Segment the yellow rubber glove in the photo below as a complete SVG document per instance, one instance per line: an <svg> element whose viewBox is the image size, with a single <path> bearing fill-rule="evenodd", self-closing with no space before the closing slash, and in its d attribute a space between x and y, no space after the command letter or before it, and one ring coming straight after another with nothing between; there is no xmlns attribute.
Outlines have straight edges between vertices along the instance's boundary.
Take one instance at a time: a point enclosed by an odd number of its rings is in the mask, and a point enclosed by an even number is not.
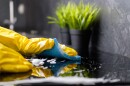
<svg viewBox="0 0 130 86"><path fill-rule="evenodd" d="M70 56L75 56L79 53L77 53L75 49L74 51L74 49L61 44L60 45L61 49L67 54Z"/></svg>
<svg viewBox="0 0 130 86"><path fill-rule="evenodd" d="M10 72L15 73L22 72L26 72L32 69L32 64L26 60L23 56L14 50L5 46L4 45L0 43L0 72Z"/></svg>
<svg viewBox="0 0 130 86"><path fill-rule="evenodd" d="M4 28L5 27L0 27L0 40L1 38L0 43L1 43L8 47L13 49L18 52L24 55L29 55L38 54L44 51L45 50L51 49L54 45L54 40L50 38L34 38L28 39L27 37L20 35L20 34L8 29ZM77 52L73 49L68 47L61 44L60 43L61 50L62 48L64 52L70 56L76 56L77 54Z"/></svg>
<svg viewBox="0 0 130 86"><path fill-rule="evenodd" d="M8 29L1 27L0 28L0 40L1 38L0 43L1 43L8 47L13 49L18 52L19 52L24 55L28 55L37 54L47 49L51 49L52 48L54 44L54 40L53 39L41 38L28 39L27 37L20 35L20 34Z"/></svg>

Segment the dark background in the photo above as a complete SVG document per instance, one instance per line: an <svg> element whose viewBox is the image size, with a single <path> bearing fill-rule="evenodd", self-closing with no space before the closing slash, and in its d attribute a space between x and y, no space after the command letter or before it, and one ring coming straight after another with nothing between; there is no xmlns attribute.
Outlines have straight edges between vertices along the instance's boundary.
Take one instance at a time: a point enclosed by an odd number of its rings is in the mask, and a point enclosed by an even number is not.
<svg viewBox="0 0 130 86"><path fill-rule="evenodd" d="M99 27L95 28L93 36L92 46L96 49L106 52L110 53L117 54L124 56L130 57L130 14L130 0L84 0L85 3L91 2L92 4L93 2L102 7L100 22L99 24L100 28ZM14 0L15 10L15 17L17 17L17 21L15 24L15 31L24 31L28 33L29 33L33 30L35 30L39 32L37 33L44 37L49 37L53 38L56 37L59 41L60 43L61 39L61 36L59 27L56 25L50 25L47 23L48 21L46 17L50 15L50 16L54 14L55 9L58 3L61 2L67 3L70 0ZM9 19L9 0L0 0L0 25L2 26L6 26L8 25L4 23L5 19ZM18 13L18 6L22 3L23 3L25 7L25 11L22 15ZM71 0L74 1L79 2L79 0Z"/></svg>

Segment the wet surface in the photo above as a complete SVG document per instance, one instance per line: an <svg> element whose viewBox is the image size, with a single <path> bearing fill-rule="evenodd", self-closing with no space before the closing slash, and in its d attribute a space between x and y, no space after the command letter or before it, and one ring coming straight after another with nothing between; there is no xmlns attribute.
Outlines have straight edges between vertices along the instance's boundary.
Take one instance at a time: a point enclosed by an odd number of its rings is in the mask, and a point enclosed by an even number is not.
<svg viewBox="0 0 130 86"><path fill-rule="evenodd" d="M75 61L61 60L54 58L44 58L44 59L40 57L39 59L28 59L35 67L32 69L33 70L26 73L11 74L3 73L0 75L0 81L6 81L21 80L29 78L31 79L32 78L47 78L52 76L59 77L75 76L82 77L93 77L92 72L94 71L93 68L90 68L90 69L86 67L90 67L92 66L88 63L85 65L83 65L84 63L82 65L81 61Z"/></svg>
<svg viewBox="0 0 130 86"><path fill-rule="evenodd" d="M47 57L46 58L40 57L28 59L31 63L32 62L35 66L32 71L27 72L29 73L10 74L0 74L0 82L4 82L18 80L22 80L38 78L43 79L54 76L55 77L73 77L71 76L78 77L93 78L97 78L114 79L120 79L120 83L129 83L130 81L130 58L118 55L108 53L99 51L98 52L94 53L96 52L91 53L91 54L89 58L82 58L82 60L80 61L72 61L60 59L53 58Z"/></svg>
<svg viewBox="0 0 130 86"><path fill-rule="evenodd" d="M99 51L98 52L91 54L91 59L97 63L101 64L100 65L99 67L94 74L96 75L93 77L101 77L115 79L120 79L120 82L125 83L129 83L130 81L130 57L127 57L115 54L108 53Z"/></svg>

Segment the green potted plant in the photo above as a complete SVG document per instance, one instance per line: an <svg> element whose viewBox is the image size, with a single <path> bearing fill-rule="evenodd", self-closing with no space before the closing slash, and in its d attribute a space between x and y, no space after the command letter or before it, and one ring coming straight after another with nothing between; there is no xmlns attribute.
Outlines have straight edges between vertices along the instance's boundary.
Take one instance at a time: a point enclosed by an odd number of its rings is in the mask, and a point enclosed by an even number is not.
<svg viewBox="0 0 130 86"><path fill-rule="evenodd" d="M61 7L58 7L58 12L60 9L61 13L59 15L56 10L56 15L58 16L57 18L53 17L48 17L50 20L49 24L50 23L55 23L62 27L67 29L68 27L70 31L71 41L72 47L78 51L79 55L83 56L84 57L88 56L88 50L89 42L91 34L91 31L93 26L95 22L98 17L98 16L100 9L93 4L84 4L83 1L80 1L80 3L78 5L73 2L68 2L68 4L67 5L63 5L62 3Z"/></svg>

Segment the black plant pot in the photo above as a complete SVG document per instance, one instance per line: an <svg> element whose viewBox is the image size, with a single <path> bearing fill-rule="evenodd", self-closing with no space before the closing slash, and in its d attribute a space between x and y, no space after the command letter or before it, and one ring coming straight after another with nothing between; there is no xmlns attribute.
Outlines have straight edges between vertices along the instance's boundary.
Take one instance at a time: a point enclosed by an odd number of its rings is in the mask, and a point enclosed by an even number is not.
<svg viewBox="0 0 130 86"><path fill-rule="evenodd" d="M90 30L78 31L80 30L70 30L71 42L73 48L77 50L78 54L83 57L88 57L89 55L89 47L90 39L92 31Z"/></svg>
<svg viewBox="0 0 130 86"><path fill-rule="evenodd" d="M62 44L68 45L72 45L71 44L70 31L70 30L66 28L62 28L64 29L60 29L61 37Z"/></svg>

